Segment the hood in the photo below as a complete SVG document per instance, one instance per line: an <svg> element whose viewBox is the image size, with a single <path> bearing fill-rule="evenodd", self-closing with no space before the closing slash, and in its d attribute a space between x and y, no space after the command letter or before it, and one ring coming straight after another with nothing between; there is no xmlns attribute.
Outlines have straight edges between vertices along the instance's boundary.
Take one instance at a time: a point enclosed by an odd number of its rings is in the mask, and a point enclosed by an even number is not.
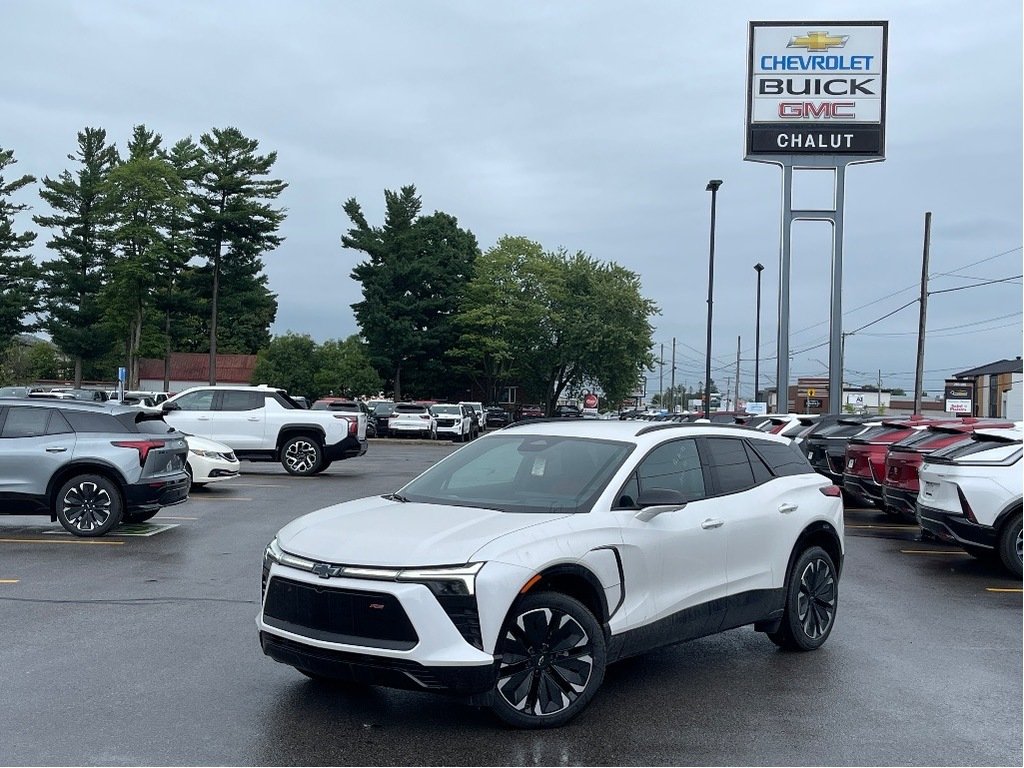
<svg viewBox="0 0 1024 768"><path fill-rule="evenodd" d="M567 516L563 514L507 513L481 508L393 501L377 496L338 504L303 516L286 525L277 535L281 549L298 556L335 564L392 567L408 567L463 564L469 562L475 552L498 537Z"/></svg>
<svg viewBox="0 0 1024 768"><path fill-rule="evenodd" d="M193 435L186 435L187 442L190 448L227 454L233 452L232 448L224 444L205 438Z"/></svg>

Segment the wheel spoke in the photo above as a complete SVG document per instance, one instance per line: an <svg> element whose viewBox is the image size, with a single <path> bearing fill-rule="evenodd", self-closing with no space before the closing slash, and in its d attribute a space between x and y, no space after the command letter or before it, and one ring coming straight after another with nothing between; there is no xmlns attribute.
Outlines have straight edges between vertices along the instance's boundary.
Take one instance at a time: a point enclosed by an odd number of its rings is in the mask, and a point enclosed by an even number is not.
<svg viewBox="0 0 1024 768"><path fill-rule="evenodd" d="M543 644L547 636L547 629L551 611L547 609L531 611L520 618L525 635L528 641L528 647L532 649L537 649Z"/></svg>

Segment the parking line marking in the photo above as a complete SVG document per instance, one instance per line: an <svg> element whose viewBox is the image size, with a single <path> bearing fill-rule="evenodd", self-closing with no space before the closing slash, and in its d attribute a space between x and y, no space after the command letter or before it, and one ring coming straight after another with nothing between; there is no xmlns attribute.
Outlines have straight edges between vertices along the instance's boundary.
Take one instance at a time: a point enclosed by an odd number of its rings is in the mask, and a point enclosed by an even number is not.
<svg viewBox="0 0 1024 768"><path fill-rule="evenodd" d="M287 484L274 484L252 483L237 482L233 482L229 484L232 486L261 487L267 487L280 488L291 487Z"/></svg>
<svg viewBox="0 0 1024 768"><path fill-rule="evenodd" d="M0 579L0 584L15 584L19 583L20 579Z"/></svg>
<svg viewBox="0 0 1024 768"><path fill-rule="evenodd" d="M908 554L923 554L952 555L959 555L968 556L968 552L961 550L899 550L903 553Z"/></svg>
<svg viewBox="0 0 1024 768"><path fill-rule="evenodd" d="M1003 593L1024 593L1024 589L1020 588L998 588L986 587L986 592Z"/></svg>
<svg viewBox="0 0 1024 768"><path fill-rule="evenodd" d="M54 537L46 539L28 539L6 538L0 538L0 543L36 543L59 544L101 545L123 545L125 542L121 540L94 540L66 539Z"/></svg>

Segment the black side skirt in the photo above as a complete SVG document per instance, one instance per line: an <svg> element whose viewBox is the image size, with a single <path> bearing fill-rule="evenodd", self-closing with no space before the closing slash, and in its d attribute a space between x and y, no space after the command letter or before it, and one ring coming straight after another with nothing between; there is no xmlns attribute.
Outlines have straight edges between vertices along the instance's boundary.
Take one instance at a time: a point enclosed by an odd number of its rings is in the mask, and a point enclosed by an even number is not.
<svg viewBox="0 0 1024 768"><path fill-rule="evenodd" d="M773 622L781 617L784 609L785 591L782 587L776 589L754 590L715 600L680 611L649 624L611 637L608 649L608 663L643 653L653 649L698 638L741 626L762 622Z"/></svg>

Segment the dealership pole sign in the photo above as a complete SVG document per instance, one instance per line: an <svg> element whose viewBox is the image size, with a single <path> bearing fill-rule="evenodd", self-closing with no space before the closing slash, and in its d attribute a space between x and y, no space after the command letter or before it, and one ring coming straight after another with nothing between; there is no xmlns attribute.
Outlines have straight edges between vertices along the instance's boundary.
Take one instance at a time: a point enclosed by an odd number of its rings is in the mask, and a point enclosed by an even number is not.
<svg viewBox="0 0 1024 768"><path fill-rule="evenodd" d="M778 393L788 393L791 250L791 224L797 220L826 221L833 225L832 274L830 317L829 392L842 392L842 283L845 181L847 166L884 160L888 25L887 21L799 22L762 21L749 23L745 150L745 160L779 165L783 171L776 384ZM832 203L822 209L793 209L793 170L830 171L835 179ZM829 414L839 414L840 397L829 397ZM780 397L779 412L787 413L790 405Z"/></svg>
<svg viewBox="0 0 1024 768"><path fill-rule="evenodd" d="M853 156L861 159L884 158L887 22L751 22L749 44L746 147L747 159L784 154Z"/></svg>

